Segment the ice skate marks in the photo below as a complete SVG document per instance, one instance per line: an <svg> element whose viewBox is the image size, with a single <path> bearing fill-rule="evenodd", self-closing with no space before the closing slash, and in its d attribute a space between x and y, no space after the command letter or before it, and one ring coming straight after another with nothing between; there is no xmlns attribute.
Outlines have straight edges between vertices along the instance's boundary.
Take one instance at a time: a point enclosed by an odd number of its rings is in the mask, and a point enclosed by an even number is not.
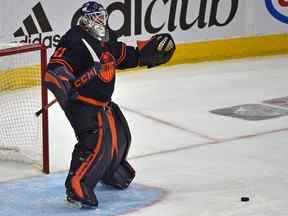
<svg viewBox="0 0 288 216"><path fill-rule="evenodd" d="M65 191L64 189L65 173L60 173L47 176L37 177L0 184L0 196L1 216L15 215L36 216L50 216L55 215L60 216L64 215L75 216L79 216L83 215L87 216L94 215L108 216L122 214L143 208L144 207L152 204L161 198L164 194L163 190L134 183L133 183L125 190L118 190L98 184L96 188L96 192L99 203L99 208L95 209L79 209L71 207L64 202Z"/></svg>

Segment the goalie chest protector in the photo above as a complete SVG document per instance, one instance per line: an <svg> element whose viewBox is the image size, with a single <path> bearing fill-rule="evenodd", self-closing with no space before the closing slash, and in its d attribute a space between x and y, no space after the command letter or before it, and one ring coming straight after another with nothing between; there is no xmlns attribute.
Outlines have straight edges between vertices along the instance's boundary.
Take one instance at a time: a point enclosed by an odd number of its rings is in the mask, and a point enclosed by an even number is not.
<svg viewBox="0 0 288 216"><path fill-rule="evenodd" d="M102 62L101 56L102 57L104 52L110 52L116 59L115 53L117 53L109 43L111 42L101 42L94 38L86 31L82 30L80 26L74 26L62 37L54 53L50 59L65 65L74 75L76 79L80 77L89 69L94 66L95 62ZM115 72L112 77L107 81L96 77L78 89L80 95L86 97L102 101L110 101L114 90L115 80ZM115 67L111 69L115 71Z"/></svg>

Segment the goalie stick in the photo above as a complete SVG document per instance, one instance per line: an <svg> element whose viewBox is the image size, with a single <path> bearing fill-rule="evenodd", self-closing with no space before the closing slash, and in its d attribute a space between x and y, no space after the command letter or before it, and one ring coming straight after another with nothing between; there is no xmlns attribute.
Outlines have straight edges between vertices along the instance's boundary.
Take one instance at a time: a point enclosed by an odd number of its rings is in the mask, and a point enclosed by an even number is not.
<svg viewBox="0 0 288 216"><path fill-rule="evenodd" d="M95 68L96 67L93 67L90 69L77 79L73 82L73 86L77 89L84 85L89 81L95 77L98 76L97 72ZM42 114L44 110L48 110L49 108L50 107L57 102L57 99L55 99L53 100L36 112L35 113L35 114L37 117L41 115Z"/></svg>
<svg viewBox="0 0 288 216"><path fill-rule="evenodd" d="M41 113L42 114L44 110L48 110L49 107L53 105L53 104L57 102L57 99L55 99L53 100L39 110L34 114L38 117Z"/></svg>

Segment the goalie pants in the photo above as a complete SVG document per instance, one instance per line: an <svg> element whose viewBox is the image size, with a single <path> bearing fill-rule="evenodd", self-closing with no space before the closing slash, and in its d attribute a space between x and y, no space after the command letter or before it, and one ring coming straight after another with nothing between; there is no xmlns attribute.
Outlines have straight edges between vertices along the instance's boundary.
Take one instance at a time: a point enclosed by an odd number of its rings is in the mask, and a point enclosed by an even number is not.
<svg viewBox="0 0 288 216"><path fill-rule="evenodd" d="M70 122L75 132L78 141L73 150L70 168L65 184L66 188L70 187L77 196L82 199L85 199L85 192L81 186L84 183L86 187L93 191L94 188L99 181L105 184L108 184L120 189L127 188L135 176L135 171L128 162L126 158L129 150L131 139L130 131L126 120L118 105L112 102L104 107L100 107L88 105L81 102L76 101L65 111L66 115Z"/></svg>

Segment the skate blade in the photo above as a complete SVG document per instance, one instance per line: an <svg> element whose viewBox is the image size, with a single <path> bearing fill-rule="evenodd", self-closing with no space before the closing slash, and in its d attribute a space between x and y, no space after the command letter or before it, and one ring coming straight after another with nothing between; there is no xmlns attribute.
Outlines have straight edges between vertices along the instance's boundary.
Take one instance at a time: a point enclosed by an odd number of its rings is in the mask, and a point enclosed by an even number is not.
<svg viewBox="0 0 288 216"><path fill-rule="evenodd" d="M64 201L71 207L79 209L97 209L97 207L96 206L92 206L84 204L78 201L65 198L65 200Z"/></svg>

